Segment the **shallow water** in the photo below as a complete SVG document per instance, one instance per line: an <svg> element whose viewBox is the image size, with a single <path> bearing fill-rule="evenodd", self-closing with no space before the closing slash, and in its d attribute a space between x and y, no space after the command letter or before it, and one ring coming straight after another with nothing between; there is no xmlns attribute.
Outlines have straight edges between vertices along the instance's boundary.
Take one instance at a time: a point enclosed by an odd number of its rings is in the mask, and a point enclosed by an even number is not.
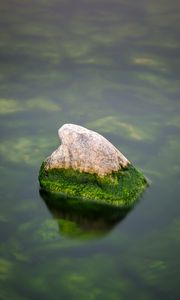
<svg viewBox="0 0 180 300"><path fill-rule="evenodd" d="M180 48L179 35L180 5L178 0L169 1L95 0L61 1L54 0L8 1L2 0L0 6L0 58L1 170L0 235L1 240L0 253L0 281L1 299L23 300L28 299L58 299L117 300L121 299L170 300L180 299L179 279L180 275L180 204L179 200L180 188L180 108L179 89L180 62L179 58ZM38 173L41 162L59 145L57 130L63 123L76 123L97 131L105 136L123 152L150 180L151 184L133 210L123 215L114 212L102 213L94 215L64 208L56 209L47 203L47 196L39 192Z"/></svg>

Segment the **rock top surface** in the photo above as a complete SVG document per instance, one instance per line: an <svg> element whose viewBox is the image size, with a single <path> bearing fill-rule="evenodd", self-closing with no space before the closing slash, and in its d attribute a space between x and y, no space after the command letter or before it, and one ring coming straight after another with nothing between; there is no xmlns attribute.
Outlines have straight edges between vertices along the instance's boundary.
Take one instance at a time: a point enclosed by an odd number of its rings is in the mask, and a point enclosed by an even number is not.
<svg viewBox="0 0 180 300"><path fill-rule="evenodd" d="M105 138L101 135L95 132L78 125L72 124L64 124L58 131L59 136L61 144L58 149L53 152L45 161L45 170L54 169L62 169L60 168L78 170L81 172L94 173L100 176L112 173L113 171L117 171L129 165L130 163L124 155Z"/></svg>

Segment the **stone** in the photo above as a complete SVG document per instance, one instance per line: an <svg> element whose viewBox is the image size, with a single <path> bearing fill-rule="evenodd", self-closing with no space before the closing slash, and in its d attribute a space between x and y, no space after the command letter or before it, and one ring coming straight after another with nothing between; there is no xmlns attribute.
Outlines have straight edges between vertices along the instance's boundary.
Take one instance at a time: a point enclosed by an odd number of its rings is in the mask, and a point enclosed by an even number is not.
<svg viewBox="0 0 180 300"><path fill-rule="evenodd" d="M129 162L125 156L117 149L105 138L101 135L95 132L78 125L70 124L64 124L58 131L59 136L61 143L60 147L52 153L50 157L47 158L45 165L45 170L51 169L58 168L56 169L62 168L67 169L71 168L75 170L79 170L81 172L85 172L102 176L106 175L123 168L127 166Z"/></svg>
<svg viewBox="0 0 180 300"><path fill-rule="evenodd" d="M135 168L127 158L114 146L105 138L98 133L90 130L78 125L72 124L64 124L58 131L61 144L50 156L45 159L40 169L39 178L41 188L48 191L60 193L69 197L78 198L88 201L94 201L119 206L125 208L132 206L135 201L145 188L147 185L147 181L143 174Z"/></svg>

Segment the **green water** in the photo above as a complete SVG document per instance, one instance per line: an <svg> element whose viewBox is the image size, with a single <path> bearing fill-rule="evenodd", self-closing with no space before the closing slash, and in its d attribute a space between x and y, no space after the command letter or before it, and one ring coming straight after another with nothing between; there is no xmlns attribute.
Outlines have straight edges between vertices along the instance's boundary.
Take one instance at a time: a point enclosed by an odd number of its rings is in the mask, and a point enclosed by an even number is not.
<svg viewBox="0 0 180 300"><path fill-rule="evenodd" d="M0 153L1 157L0 246L0 299L5 300L50 300L63 299L78 300L133 300L173 300L180 299L180 196L180 81L180 4L179 0L110 0L24 0L1 0L0 7L0 94L1 136ZM38 173L41 162L59 145L57 130L63 123L76 123L97 131L107 138L127 156L150 180L151 184L136 206L128 213L105 209L101 210L85 210L64 206L54 207L52 198L39 191Z"/></svg>

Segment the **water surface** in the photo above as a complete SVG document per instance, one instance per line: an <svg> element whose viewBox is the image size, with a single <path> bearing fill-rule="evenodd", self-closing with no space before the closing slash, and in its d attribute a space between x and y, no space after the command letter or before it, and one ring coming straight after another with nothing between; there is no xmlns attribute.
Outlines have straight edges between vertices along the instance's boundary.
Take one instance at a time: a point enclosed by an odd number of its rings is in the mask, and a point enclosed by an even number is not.
<svg viewBox="0 0 180 300"><path fill-rule="evenodd" d="M1 136L0 153L1 157L0 248L0 281L1 299L24 300L28 299L117 300L115 299L175 300L180 298L179 280L180 276L180 205L179 201L180 187L180 97L179 79L180 71L180 47L179 36L180 4L178 0L169 1L141 0L79 0L75 1L55 0L8 1L1 0L0 9L0 92ZM55 208L48 202L47 195L40 193L37 177L41 162L59 145L57 129L65 123L76 123L97 131L102 134L120 149L135 165L141 169L151 182L150 186L133 210L122 215L117 212L92 213L70 210L65 207Z"/></svg>

